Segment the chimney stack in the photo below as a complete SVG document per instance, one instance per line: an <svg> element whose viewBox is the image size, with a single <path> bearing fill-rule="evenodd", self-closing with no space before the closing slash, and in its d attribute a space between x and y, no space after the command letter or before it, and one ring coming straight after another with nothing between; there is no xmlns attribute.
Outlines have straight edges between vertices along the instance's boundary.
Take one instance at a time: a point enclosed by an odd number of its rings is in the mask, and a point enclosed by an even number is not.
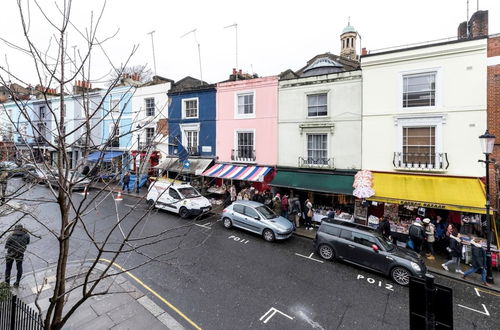
<svg viewBox="0 0 500 330"><path fill-rule="evenodd" d="M365 55L369 54L368 53L367 49L363 47L361 53L362 56Z"/></svg>
<svg viewBox="0 0 500 330"><path fill-rule="evenodd" d="M459 24L457 32L457 38L459 39L475 38L489 35L488 34L488 11L478 11L473 14L468 22L463 22Z"/></svg>

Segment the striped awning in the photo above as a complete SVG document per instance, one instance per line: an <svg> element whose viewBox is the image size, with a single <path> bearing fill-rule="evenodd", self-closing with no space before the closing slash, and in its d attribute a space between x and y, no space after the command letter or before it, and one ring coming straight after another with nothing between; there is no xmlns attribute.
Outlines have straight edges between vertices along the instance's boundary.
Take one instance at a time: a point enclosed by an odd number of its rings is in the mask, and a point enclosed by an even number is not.
<svg viewBox="0 0 500 330"><path fill-rule="evenodd" d="M270 172L272 168L271 167L257 166L245 166L235 165L221 164L217 164L206 170L202 175L204 176L221 178L226 179L240 180L247 181L254 181L261 182L264 180L264 176Z"/></svg>

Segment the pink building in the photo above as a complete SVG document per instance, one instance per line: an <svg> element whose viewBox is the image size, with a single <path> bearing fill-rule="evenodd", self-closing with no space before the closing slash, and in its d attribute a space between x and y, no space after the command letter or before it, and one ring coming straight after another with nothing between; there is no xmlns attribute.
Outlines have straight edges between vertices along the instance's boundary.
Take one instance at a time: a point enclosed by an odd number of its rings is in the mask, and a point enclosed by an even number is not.
<svg viewBox="0 0 500 330"><path fill-rule="evenodd" d="M217 112L216 127L216 152L219 162L245 164L243 165L273 166L277 165L277 127L278 105L278 76L229 81L217 84L216 105ZM232 74L232 78L240 75Z"/></svg>

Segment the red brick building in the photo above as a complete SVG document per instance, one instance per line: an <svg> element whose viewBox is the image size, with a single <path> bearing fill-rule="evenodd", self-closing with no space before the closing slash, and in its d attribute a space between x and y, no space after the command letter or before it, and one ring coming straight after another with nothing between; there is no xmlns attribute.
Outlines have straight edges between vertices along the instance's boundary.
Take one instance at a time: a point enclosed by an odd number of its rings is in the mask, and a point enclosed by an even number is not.
<svg viewBox="0 0 500 330"><path fill-rule="evenodd" d="M498 164L491 166L490 171L491 200L493 208L497 208L500 204L499 193L500 189L500 34L495 35L490 35L488 39L487 60L487 102L488 126L490 133L497 137L494 150L491 157L497 160Z"/></svg>

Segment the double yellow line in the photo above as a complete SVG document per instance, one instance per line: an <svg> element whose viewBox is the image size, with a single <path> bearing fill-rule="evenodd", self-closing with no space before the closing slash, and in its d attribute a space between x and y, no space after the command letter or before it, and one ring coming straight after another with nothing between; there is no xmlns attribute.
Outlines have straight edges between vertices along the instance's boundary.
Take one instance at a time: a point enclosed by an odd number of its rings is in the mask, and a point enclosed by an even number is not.
<svg viewBox="0 0 500 330"><path fill-rule="evenodd" d="M172 304L143 282L138 278L122 267L116 263L113 263L109 260L102 258L98 260L108 263L127 274L129 276L164 303L171 309L174 311L183 318L196 329L198 330L202 330L202 328L200 327L193 321L188 317Z"/></svg>

